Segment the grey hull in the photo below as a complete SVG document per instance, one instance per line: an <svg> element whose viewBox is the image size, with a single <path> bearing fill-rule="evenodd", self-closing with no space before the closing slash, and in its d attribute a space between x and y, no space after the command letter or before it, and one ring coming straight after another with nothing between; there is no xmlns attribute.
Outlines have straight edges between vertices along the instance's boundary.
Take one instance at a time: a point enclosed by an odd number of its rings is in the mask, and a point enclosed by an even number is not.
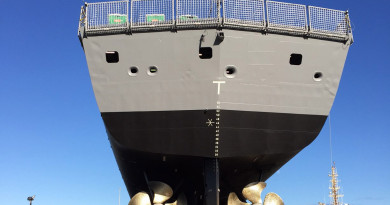
<svg viewBox="0 0 390 205"><path fill-rule="evenodd" d="M349 45L344 43L273 34L268 34L231 30L223 30L225 36L223 41L216 44L217 29L170 32L138 33L131 35L116 35L88 37L83 40L89 70L97 102L101 112L121 112L216 109L219 101L221 109L266 112L324 115L328 115L337 91ZM212 47L212 59L199 59L199 47ZM117 51L119 55L119 63L106 63L106 51ZM289 64L290 56L295 53L302 55L302 65L293 65ZM237 69L234 76L229 77L225 74L227 66L233 66ZM153 75L148 75L149 66L157 66L158 72ZM139 71L135 76L128 75L130 67L137 67ZM322 73L321 79L315 81L314 76L318 72Z"/></svg>

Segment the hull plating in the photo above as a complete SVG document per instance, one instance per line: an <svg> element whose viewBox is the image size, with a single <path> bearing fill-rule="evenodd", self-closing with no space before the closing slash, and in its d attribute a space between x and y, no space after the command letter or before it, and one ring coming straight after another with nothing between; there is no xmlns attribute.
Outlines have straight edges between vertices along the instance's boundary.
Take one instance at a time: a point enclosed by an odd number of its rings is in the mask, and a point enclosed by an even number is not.
<svg viewBox="0 0 390 205"><path fill-rule="evenodd" d="M148 191L147 181L161 181L170 185L174 190L174 195L169 201L174 201L179 193L185 193L189 204L217 204L212 196L212 192L225 205L229 192L236 192L242 199L241 190L245 185L255 181L264 181L315 139L320 131L332 106L337 91L349 45L338 42L273 34L268 34L231 30L222 30L225 38L221 41L216 38L216 29L170 32L139 33L130 35L95 36L82 39L94 91L118 165L131 196L141 191ZM119 63L107 63L105 52L119 52ZM208 59L200 59L198 50L205 47L212 49L212 57ZM298 65L290 65L291 54L302 54L302 62ZM233 75L226 74L228 66L236 69ZM159 70L152 74L147 70L153 65ZM135 66L138 72L130 73ZM314 76L320 72L320 78Z"/></svg>
<svg viewBox="0 0 390 205"><path fill-rule="evenodd" d="M177 193L185 193L191 204L201 204L205 194L204 190L207 184L204 179L205 171L205 164L209 159L217 158L219 165L219 187L221 204L225 204L229 193L234 192L241 194L241 189L246 185L254 181L265 181L284 164L297 154L301 150L313 141L320 131L326 119L326 116L305 115L220 110L219 139L217 145L215 134L217 129L216 125L205 123L216 114L216 110L194 110L190 111L131 112L113 113L102 113L111 144L123 177L131 195L147 189L145 175L149 181L162 181L177 189ZM218 148L218 156L216 157L216 144Z"/></svg>

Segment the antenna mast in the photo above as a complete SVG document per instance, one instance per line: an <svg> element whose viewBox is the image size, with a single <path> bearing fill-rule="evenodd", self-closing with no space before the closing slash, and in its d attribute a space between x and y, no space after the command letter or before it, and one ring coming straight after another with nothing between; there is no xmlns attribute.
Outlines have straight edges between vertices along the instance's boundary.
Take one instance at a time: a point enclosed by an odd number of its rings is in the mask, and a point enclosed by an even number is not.
<svg viewBox="0 0 390 205"><path fill-rule="evenodd" d="M119 196L118 205L120 205L120 197L121 187L119 187Z"/></svg>
<svg viewBox="0 0 390 205"><path fill-rule="evenodd" d="M35 196L34 194L33 196L29 196L27 199L30 203L30 205L32 205L32 201L34 200Z"/></svg>
<svg viewBox="0 0 390 205"><path fill-rule="evenodd" d="M335 165L334 161L333 164L331 168L331 174L328 175L331 177L330 183L331 181L331 186L329 187L330 191L330 193L329 197L331 198L331 205L342 205L341 201L340 203L340 198L344 197L342 196L344 195L339 194L339 190L340 188L338 185L338 181L337 177L338 177L337 171Z"/></svg>

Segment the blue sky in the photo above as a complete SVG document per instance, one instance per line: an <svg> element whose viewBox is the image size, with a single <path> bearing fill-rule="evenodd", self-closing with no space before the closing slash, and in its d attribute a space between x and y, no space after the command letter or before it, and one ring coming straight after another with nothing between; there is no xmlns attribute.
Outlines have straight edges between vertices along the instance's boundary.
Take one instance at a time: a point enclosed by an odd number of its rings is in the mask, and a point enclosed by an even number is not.
<svg viewBox="0 0 390 205"><path fill-rule="evenodd" d="M91 86L85 58L76 34L80 9L82 1L56 0L20 1L0 0L0 109L0 205L28 204L27 196L36 194L35 205L63 204L82 205L110 205L118 204L118 190L121 186L121 205L127 204L129 199L109 144ZM338 93L331 112L333 144L333 158L336 162L344 194L344 202L354 205L365 205L369 204L384 205L390 204L390 136L389 132L390 72L390 3L385 0L369 1L337 0L288 0L293 2L343 10L349 9L353 25L355 42L350 49ZM288 205L315 205L319 200L329 202L328 191L330 165L329 142L329 126L327 122L318 138L268 180L268 186L263 192L277 192Z"/></svg>

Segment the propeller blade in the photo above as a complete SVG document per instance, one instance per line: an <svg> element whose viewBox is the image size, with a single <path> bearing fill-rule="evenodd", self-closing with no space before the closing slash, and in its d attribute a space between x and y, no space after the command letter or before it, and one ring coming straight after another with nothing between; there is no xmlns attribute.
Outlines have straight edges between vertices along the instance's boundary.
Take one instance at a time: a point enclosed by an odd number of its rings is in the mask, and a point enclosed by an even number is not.
<svg viewBox="0 0 390 205"><path fill-rule="evenodd" d="M252 202L252 204L261 204L262 202L261 197L261 193L266 186L266 183L264 182L253 182L255 183L251 183L244 187L244 188L242 191L243 196L248 200Z"/></svg>
<svg viewBox="0 0 390 205"><path fill-rule="evenodd" d="M129 203L127 204L130 205L151 205L151 203L149 195L145 192L140 192L138 193L132 197Z"/></svg>
<svg viewBox="0 0 390 205"><path fill-rule="evenodd" d="M150 181L149 184L150 189L152 190L154 194L153 203L156 204L162 204L170 198L172 197L173 193L173 192L172 188L168 185L162 182L156 181Z"/></svg>
<svg viewBox="0 0 390 205"><path fill-rule="evenodd" d="M284 203L280 196L275 193L271 193L273 192L267 194L264 200L264 205L284 205Z"/></svg>
<svg viewBox="0 0 390 205"><path fill-rule="evenodd" d="M248 205L250 204L240 201L240 200L237 195L233 192L231 192L228 197L228 203L226 204L231 205Z"/></svg>
<svg viewBox="0 0 390 205"><path fill-rule="evenodd" d="M178 205L178 201L176 200L175 202L171 203L166 203L163 205Z"/></svg>
<svg viewBox="0 0 390 205"><path fill-rule="evenodd" d="M175 202L171 203L166 203L163 205L187 205L187 201L186 196L182 193L181 193Z"/></svg>

